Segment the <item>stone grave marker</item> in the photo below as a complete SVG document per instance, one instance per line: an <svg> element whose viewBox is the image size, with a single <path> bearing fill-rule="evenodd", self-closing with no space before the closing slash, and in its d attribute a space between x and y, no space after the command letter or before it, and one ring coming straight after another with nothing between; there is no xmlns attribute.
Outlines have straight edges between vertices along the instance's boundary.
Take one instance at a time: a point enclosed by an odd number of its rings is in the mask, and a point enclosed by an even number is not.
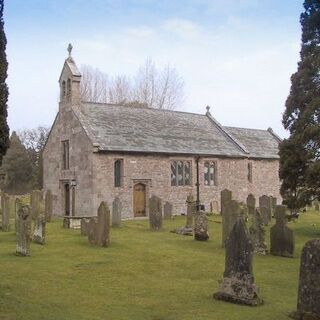
<svg viewBox="0 0 320 320"><path fill-rule="evenodd" d="M8 194L2 193L1 198L1 205L2 223L2 231L6 232L10 231L10 198Z"/></svg>
<svg viewBox="0 0 320 320"><path fill-rule="evenodd" d="M31 229L31 220L32 222L30 208L27 206L22 206L18 211L17 231L17 235L16 254L18 255L25 256L29 256L30 254Z"/></svg>
<svg viewBox="0 0 320 320"><path fill-rule="evenodd" d="M172 217L172 215L173 207L171 203L167 201L164 205L164 219L171 219Z"/></svg>
<svg viewBox="0 0 320 320"><path fill-rule="evenodd" d="M212 296L218 300L222 300L234 303L255 306L262 304L263 300L259 296L257 287L254 282L252 263L253 256L252 247L250 236L245 224L243 217L239 216L226 242L226 252L224 278L220 283L219 291Z"/></svg>
<svg viewBox="0 0 320 320"><path fill-rule="evenodd" d="M46 218L43 216L38 216L35 221L34 231L33 236L33 242L43 245L45 244L46 226Z"/></svg>
<svg viewBox="0 0 320 320"><path fill-rule="evenodd" d="M51 190L47 190L46 194L45 195L45 218L46 222L50 222L52 217L53 211L53 198Z"/></svg>
<svg viewBox="0 0 320 320"><path fill-rule="evenodd" d="M211 201L210 206L210 211L214 214L219 214L219 202L215 200L213 201Z"/></svg>
<svg viewBox="0 0 320 320"><path fill-rule="evenodd" d="M90 219L88 218L85 218L81 219L81 235L84 236L88 236L88 227Z"/></svg>
<svg viewBox="0 0 320 320"><path fill-rule="evenodd" d="M256 204L256 200L253 194L249 194L246 201L247 206L248 210L248 214L251 216L253 216L255 213Z"/></svg>
<svg viewBox="0 0 320 320"><path fill-rule="evenodd" d="M276 224L270 228L270 253L277 256L289 257L293 257L294 249L294 238L293 231L287 227L287 217L286 215L287 207L283 205L277 205L275 208L275 214Z"/></svg>
<svg viewBox="0 0 320 320"><path fill-rule="evenodd" d="M162 226L162 202L160 198L154 195L149 199L149 219L150 229L154 231L158 231L161 230Z"/></svg>
<svg viewBox="0 0 320 320"><path fill-rule="evenodd" d="M40 213L40 209L42 200L43 199L43 195L42 191L38 190L35 190L31 192L31 197L30 202L32 219L35 220L36 220Z"/></svg>
<svg viewBox="0 0 320 320"><path fill-rule="evenodd" d="M208 226L208 220L206 214L203 212L200 211L195 214L195 220L194 235L194 239L200 241L206 241L209 239Z"/></svg>
<svg viewBox="0 0 320 320"><path fill-rule="evenodd" d="M271 220L272 213L270 212L272 211L271 206L271 200L269 196L264 195L260 197L259 198L259 206L261 215L265 225L268 225Z"/></svg>
<svg viewBox="0 0 320 320"><path fill-rule="evenodd" d="M240 206L238 202L234 200L232 200L232 192L228 190L224 189L226 190L221 191L221 203L222 225L222 247L224 247L227 239L233 227L237 220L237 219L241 212L240 210Z"/></svg>
<svg viewBox="0 0 320 320"><path fill-rule="evenodd" d="M254 253L260 254L264 255L267 254L267 246L265 240L265 229L263 220L260 213L259 209L257 208L252 216L252 224L250 228L249 229L251 240L253 245L253 249Z"/></svg>
<svg viewBox="0 0 320 320"><path fill-rule="evenodd" d="M87 226L87 230L88 240L90 244L96 245L96 230L97 220L98 222L97 217L94 217L90 218Z"/></svg>
<svg viewBox="0 0 320 320"><path fill-rule="evenodd" d="M107 203L103 201L100 205L98 209L98 215L96 229L96 245L104 247L108 247L110 243L110 211L108 206Z"/></svg>
<svg viewBox="0 0 320 320"><path fill-rule="evenodd" d="M319 201L317 200L316 199L313 203L314 205L314 209L315 211L319 211L320 209Z"/></svg>
<svg viewBox="0 0 320 320"><path fill-rule="evenodd" d="M291 314L291 317L298 320L304 319L309 320L315 320L320 319L320 286L319 288L320 280L320 239L314 239L308 241L303 248L301 256L300 269L299 285L298 294L297 311Z"/></svg>
<svg viewBox="0 0 320 320"><path fill-rule="evenodd" d="M121 219L122 205L120 200L119 197L115 197L114 202L113 200L112 211L112 226L115 227L120 227L121 225Z"/></svg>
<svg viewBox="0 0 320 320"><path fill-rule="evenodd" d="M15 200L15 232L17 233L18 216L18 212L20 209L22 205L21 206L21 202L19 198L17 197Z"/></svg>

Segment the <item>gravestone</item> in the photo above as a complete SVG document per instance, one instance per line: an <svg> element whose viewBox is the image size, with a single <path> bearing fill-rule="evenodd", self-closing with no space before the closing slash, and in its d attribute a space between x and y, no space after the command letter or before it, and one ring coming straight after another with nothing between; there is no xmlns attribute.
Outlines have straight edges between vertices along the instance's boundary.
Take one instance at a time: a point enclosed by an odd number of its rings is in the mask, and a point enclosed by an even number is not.
<svg viewBox="0 0 320 320"><path fill-rule="evenodd" d="M149 219L150 229L154 231L158 231L161 230L162 226L162 203L160 198L154 195L149 199Z"/></svg>
<svg viewBox="0 0 320 320"><path fill-rule="evenodd" d="M210 211L214 214L219 214L219 202L215 200L211 202L210 205Z"/></svg>
<svg viewBox="0 0 320 320"><path fill-rule="evenodd" d="M108 206L106 202L102 201L98 209L98 215L96 229L96 245L104 247L108 247L110 243L110 211Z"/></svg>
<svg viewBox="0 0 320 320"><path fill-rule="evenodd" d="M236 222L238 217L240 214L240 206L238 202L234 200L232 200L232 192L228 190L224 189L226 190L221 191L221 203L222 225L222 247L224 247L227 239L233 227Z"/></svg>
<svg viewBox="0 0 320 320"><path fill-rule="evenodd" d="M88 227L90 219L86 218L82 218L84 219L81 219L81 235L84 236L88 236Z"/></svg>
<svg viewBox="0 0 320 320"><path fill-rule="evenodd" d="M171 219L172 217L172 215L173 207L171 203L167 201L164 205L164 219Z"/></svg>
<svg viewBox="0 0 320 320"><path fill-rule="evenodd" d="M20 209L22 205L20 200L21 199L17 198L15 200L15 232L17 233L18 216L18 212Z"/></svg>
<svg viewBox="0 0 320 320"><path fill-rule="evenodd" d="M317 200L316 199L313 203L314 205L314 209L315 211L319 211L320 209L319 201Z"/></svg>
<svg viewBox="0 0 320 320"><path fill-rule="evenodd" d="M270 212L272 211L271 206L271 200L269 196L264 195L260 197L259 198L259 206L261 215L265 225L268 225L271 220L272 213Z"/></svg>
<svg viewBox="0 0 320 320"><path fill-rule="evenodd" d="M16 254L18 255L25 256L29 256L30 254L31 229L31 220L32 222L30 208L27 206L22 206L18 211L17 231L17 235Z"/></svg>
<svg viewBox="0 0 320 320"><path fill-rule="evenodd" d="M96 230L97 220L98 222L97 217L91 217L89 221L87 227L87 231L88 239L89 243L95 245L96 243Z"/></svg>
<svg viewBox="0 0 320 320"><path fill-rule="evenodd" d="M200 241L206 241L209 239L208 226L208 220L206 214L203 212L197 212L195 215L195 220L194 235L194 239Z"/></svg>
<svg viewBox="0 0 320 320"><path fill-rule="evenodd" d="M252 216L255 214L256 202L256 200L253 194L249 194L247 197L246 203L247 205L248 210L248 214Z"/></svg>
<svg viewBox="0 0 320 320"><path fill-rule="evenodd" d="M50 222L52 217L53 209L53 198L51 190L47 190L46 194L45 195L45 218L46 222Z"/></svg>
<svg viewBox="0 0 320 320"><path fill-rule="evenodd" d="M277 204L277 198L272 196L270 197L271 199L271 216L274 217L275 211L275 207Z"/></svg>
<svg viewBox="0 0 320 320"><path fill-rule="evenodd" d="M175 229L172 231L171 232L183 235L193 236L193 231L194 233L193 226L193 216L196 210L196 203L195 203L193 195L191 193L189 194L188 194L186 202L187 203L187 207L186 224L184 227L180 227Z"/></svg>
<svg viewBox="0 0 320 320"><path fill-rule="evenodd" d="M120 200L119 197L115 197L115 198L112 205L112 226L115 227L120 227L121 225L121 219L122 205Z"/></svg>
<svg viewBox="0 0 320 320"><path fill-rule="evenodd" d="M320 239L314 239L307 242L303 248L301 256L300 269L299 285L298 294L297 311L291 314L291 317L298 320L305 319L315 320L320 319L320 286L319 288L320 280Z"/></svg>
<svg viewBox="0 0 320 320"><path fill-rule="evenodd" d="M276 224L270 228L270 253L277 256L289 257L293 257L294 249L294 238L293 231L287 227L287 219L286 215L287 207L283 205L277 205L275 208L275 214Z"/></svg>
<svg viewBox="0 0 320 320"><path fill-rule="evenodd" d="M35 190L31 192L30 207L31 205L31 215L33 220L36 220L40 213L40 208L43 197L43 193L39 190Z"/></svg>
<svg viewBox="0 0 320 320"><path fill-rule="evenodd" d="M264 223L259 210L258 207L252 217L252 224L249 230L254 252L255 253L264 255L267 254L267 246L265 240L265 232Z"/></svg>
<svg viewBox="0 0 320 320"><path fill-rule="evenodd" d="M43 216L39 216L35 221L34 231L33 236L33 241L38 244L44 245L45 243L46 225L46 218Z"/></svg>
<svg viewBox="0 0 320 320"><path fill-rule="evenodd" d="M10 231L10 198L8 194L2 193L1 196L1 205L2 223L2 231L6 232Z"/></svg>
<svg viewBox="0 0 320 320"><path fill-rule="evenodd" d="M254 282L252 263L253 256L252 247L250 236L242 216L239 216L226 242L226 252L224 278L220 283L219 291L213 295L215 299L222 300L234 303L256 306L263 303L263 301L258 294L258 289Z"/></svg>

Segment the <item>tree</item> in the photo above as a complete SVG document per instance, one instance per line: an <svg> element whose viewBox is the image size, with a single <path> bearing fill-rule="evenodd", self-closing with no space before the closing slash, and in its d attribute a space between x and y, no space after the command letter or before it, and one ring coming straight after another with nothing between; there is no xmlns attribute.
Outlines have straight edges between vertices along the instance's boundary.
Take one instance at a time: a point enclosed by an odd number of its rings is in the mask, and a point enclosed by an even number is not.
<svg viewBox="0 0 320 320"><path fill-rule="evenodd" d="M305 0L304 5L305 10L301 15L300 21L302 26L302 42L300 56L301 60L298 64L298 71L291 76L291 88L290 93L286 101L286 108L283 117L283 125L290 133L289 138L284 140L280 145L280 178L282 179L281 194L286 204L293 210L297 210L308 204L315 199L320 199L320 4L319 0Z"/></svg>
<svg viewBox="0 0 320 320"><path fill-rule="evenodd" d="M26 129L18 131L18 135L27 152L32 168L32 172L31 185L33 189L42 189L43 185L43 163L42 154L45 144L47 140L50 129L46 127L39 126L38 128L32 129Z"/></svg>
<svg viewBox="0 0 320 320"><path fill-rule="evenodd" d="M8 193L17 194L22 194L27 192L31 189L32 175L32 166L26 149L21 142L16 132L13 132L10 138L10 147L7 152L3 159L3 163L0 169L1 173L5 175L5 178L2 182L1 189Z"/></svg>
<svg viewBox="0 0 320 320"><path fill-rule="evenodd" d="M3 9L4 11L4 0L0 0L0 164L1 166L3 156L4 156L9 146L9 128L7 122L7 111L8 91L8 87L6 83L8 63L6 57L6 46L7 42L6 37L4 30Z"/></svg>
<svg viewBox="0 0 320 320"><path fill-rule="evenodd" d="M112 78L96 69L89 66L85 66L81 69L83 76L81 84L81 93L83 101L107 103L119 104L131 106L147 106L151 108L174 110L183 103L183 95L184 82L178 74L176 70L168 64L162 69L157 68L151 59L147 59L144 64L140 67L133 78L125 76L118 76Z"/></svg>

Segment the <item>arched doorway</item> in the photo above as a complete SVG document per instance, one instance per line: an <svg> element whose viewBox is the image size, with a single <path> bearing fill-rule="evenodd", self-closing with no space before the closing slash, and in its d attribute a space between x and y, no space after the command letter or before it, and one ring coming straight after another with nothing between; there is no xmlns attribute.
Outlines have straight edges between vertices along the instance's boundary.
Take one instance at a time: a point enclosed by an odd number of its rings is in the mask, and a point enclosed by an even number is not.
<svg viewBox="0 0 320 320"><path fill-rule="evenodd" d="M146 185L141 183L137 183L139 184L134 185L133 192L133 201L134 217L142 217L146 216Z"/></svg>

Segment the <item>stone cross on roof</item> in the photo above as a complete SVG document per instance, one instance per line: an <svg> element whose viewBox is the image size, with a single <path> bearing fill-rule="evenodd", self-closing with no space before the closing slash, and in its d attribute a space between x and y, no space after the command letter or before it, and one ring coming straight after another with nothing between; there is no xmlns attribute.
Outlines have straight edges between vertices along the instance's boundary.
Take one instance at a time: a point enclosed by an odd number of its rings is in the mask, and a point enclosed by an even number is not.
<svg viewBox="0 0 320 320"><path fill-rule="evenodd" d="M69 43L67 50L69 54L69 58L71 58L71 54L73 47L71 43Z"/></svg>

